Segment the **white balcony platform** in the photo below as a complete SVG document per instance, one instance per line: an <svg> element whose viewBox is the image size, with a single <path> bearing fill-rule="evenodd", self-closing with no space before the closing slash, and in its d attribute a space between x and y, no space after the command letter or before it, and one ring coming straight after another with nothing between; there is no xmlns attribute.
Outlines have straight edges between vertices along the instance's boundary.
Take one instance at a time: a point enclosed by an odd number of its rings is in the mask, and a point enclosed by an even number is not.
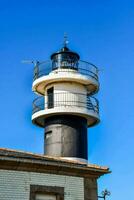
<svg viewBox="0 0 134 200"><path fill-rule="evenodd" d="M99 83L97 79L96 79L92 76L82 74L78 71L69 69L58 69L51 72L47 75L42 76L38 78L34 81L32 86L32 90L38 94L40 94L44 95L45 89L45 87L49 84L59 82L72 82L79 83L85 86L86 86L88 92L91 93L96 93L99 89Z"/></svg>
<svg viewBox="0 0 134 200"><path fill-rule="evenodd" d="M37 125L41 127L44 127L45 125L45 118L55 115L65 115L69 114L70 115L74 115L83 117L87 119L87 123L88 127L90 127L95 125L100 122L99 113L94 110L92 110L85 108L76 106L72 106L70 105L68 106L59 106L52 108L41 110L40 110L36 112L32 115L32 122Z"/></svg>

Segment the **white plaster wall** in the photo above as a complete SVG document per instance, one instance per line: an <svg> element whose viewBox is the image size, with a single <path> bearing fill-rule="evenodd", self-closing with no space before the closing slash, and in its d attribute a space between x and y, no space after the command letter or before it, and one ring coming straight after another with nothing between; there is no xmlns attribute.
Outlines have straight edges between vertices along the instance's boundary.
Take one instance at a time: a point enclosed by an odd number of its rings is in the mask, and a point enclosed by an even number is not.
<svg viewBox="0 0 134 200"><path fill-rule="evenodd" d="M59 82L61 83L50 84L50 85L46 87L45 96L46 94L45 98L46 106L47 104L47 89L51 87L54 87L54 107L59 107L63 106L70 107L70 106L75 107L73 106L80 107L78 106L82 107L86 106L87 100L87 95L86 97L87 92L86 87L81 84L76 83L72 82L71 83L67 82ZM47 106L46 107L47 109Z"/></svg>
<svg viewBox="0 0 134 200"><path fill-rule="evenodd" d="M79 93L86 94L87 92L86 87L81 84L73 82L60 82L62 83L58 83L54 84L55 92L62 92L67 91L65 92Z"/></svg>
<svg viewBox="0 0 134 200"><path fill-rule="evenodd" d="M83 178L77 177L66 176L60 175L49 174L30 172L26 172L7 170L0 170L0 200L29 200L30 188L30 184L40 185L49 186L55 186L64 187L65 194L64 192L64 194L65 200L84 200L84 182Z"/></svg>

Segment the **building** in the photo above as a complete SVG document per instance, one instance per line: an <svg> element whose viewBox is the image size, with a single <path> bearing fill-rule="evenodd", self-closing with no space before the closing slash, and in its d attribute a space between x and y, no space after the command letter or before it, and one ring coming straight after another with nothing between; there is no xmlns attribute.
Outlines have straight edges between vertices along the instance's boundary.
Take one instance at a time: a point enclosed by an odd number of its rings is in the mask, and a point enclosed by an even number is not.
<svg viewBox="0 0 134 200"><path fill-rule="evenodd" d="M104 174L110 173L109 168L95 165L88 163L87 142L87 131L88 127L94 126L100 121L99 116L99 106L98 101L93 95L99 91L99 84L96 66L88 62L80 61L80 56L68 48L65 40L63 48L59 51L51 55L51 60L47 62L36 62L34 68L34 79L32 89L39 97L36 98L33 103L33 107L32 122L38 126L45 128L44 135L44 155L40 155L26 152L10 150L11 149L0 149L0 200L98 200L97 183L97 179Z"/></svg>

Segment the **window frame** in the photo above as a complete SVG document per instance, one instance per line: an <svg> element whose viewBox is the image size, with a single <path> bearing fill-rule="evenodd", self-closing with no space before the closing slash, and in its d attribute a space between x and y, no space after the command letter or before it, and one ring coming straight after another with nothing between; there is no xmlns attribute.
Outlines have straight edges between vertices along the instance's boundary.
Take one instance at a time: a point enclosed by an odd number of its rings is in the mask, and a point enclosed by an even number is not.
<svg viewBox="0 0 134 200"><path fill-rule="evenodd" d="M36 200L36 195L39 194L50 195L54 195L56 196L56 200L64 200L64 187L50 186L34 185L30 185L30 196L29 200Z"/></svg>
<svg viewBox="0 0 134 200"><path fill-rule="evenodd" d="M54 108L54 87L53 86L47 89L47 108L49 109Z"/></svg>

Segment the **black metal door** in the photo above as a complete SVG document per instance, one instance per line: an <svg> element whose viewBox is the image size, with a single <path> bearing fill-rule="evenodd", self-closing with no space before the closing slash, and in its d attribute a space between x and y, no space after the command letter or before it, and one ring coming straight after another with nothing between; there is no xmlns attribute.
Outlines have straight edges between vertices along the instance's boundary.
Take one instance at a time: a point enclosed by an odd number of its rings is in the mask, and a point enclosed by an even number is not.
<svg viewBox="0 0 134 200"><path fill-rule="evenodd" d="M53 87L52 87L47 90L48 104L48 108L53 108L54 106L54 100Z"/></svg>

